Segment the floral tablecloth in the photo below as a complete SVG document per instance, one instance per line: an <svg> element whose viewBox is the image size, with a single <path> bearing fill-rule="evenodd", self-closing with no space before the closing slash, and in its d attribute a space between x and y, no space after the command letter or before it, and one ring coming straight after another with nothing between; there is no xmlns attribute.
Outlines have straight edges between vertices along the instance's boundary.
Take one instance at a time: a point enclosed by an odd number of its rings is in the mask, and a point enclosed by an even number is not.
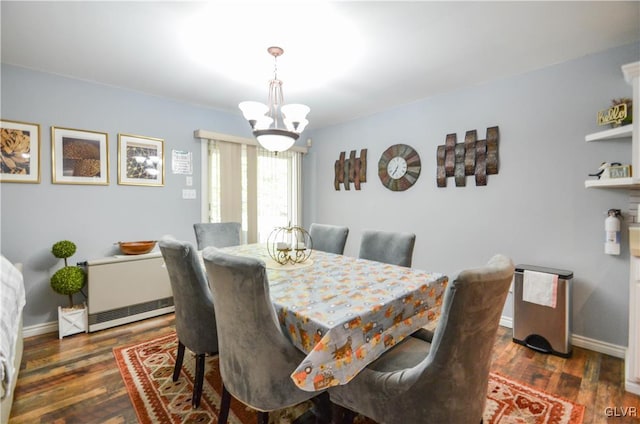
<svg viewBox="0 0 640 424"><path fill-rule="evenodd" d="M315 391L350 381L357 373L391 347L420 327L435 326L448 280L445 275L319 251L313 251L311 256L312 264L282 267L270 260L265 245L252 244L225 248L228 253L261 258L266 262L271 296L280 324L295 346L307 353L307 357L292 374L293 381L303 390Z"/></svg>

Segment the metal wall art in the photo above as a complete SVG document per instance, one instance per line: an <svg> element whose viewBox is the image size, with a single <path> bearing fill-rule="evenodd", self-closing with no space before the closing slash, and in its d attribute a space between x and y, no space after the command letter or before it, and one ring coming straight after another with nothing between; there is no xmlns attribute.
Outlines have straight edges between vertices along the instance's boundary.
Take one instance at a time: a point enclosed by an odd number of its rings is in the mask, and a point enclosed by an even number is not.
<svg viewBox="0 0 640 424"><path fill-rule="evenodd" d="M348 159L346 159L346 153L341 151L339 158L335 163L335 175L334 182L335 190L340 190L340 184L344 185L345 190L350 190L350 183L353 183L356 190L360 190L361 186L361 183L366 182L366 163L367 149L361 149L359 158L356 157L356 150L351 151Z"/></svg>
<svg viewBox="0 0 640 424"><path fill-rule="evenodd" d="M466 176L475 175L476 186L485 186L487 182L487 175L498 174L498 152L499 128L496 126L487 128L485 140L477 140L477 130L466 131L464 143L457 143L457 137L455 133L446 135L445 145L437 146L437 187L447 187L447 177L454 177L456 186L460 187L466 185Z"/></svg>

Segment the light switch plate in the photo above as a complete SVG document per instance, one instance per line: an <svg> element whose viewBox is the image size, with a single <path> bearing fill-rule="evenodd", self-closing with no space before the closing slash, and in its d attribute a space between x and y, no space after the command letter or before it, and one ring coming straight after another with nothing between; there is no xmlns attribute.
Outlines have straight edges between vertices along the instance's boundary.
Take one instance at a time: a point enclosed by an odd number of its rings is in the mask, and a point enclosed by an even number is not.
<svg viewBox="0 0 640 424"><path fill-rule="evenodd" d="M182 198L185 199L196 199L196 190L194 189L183 189L182 192Z"/></svg>
<svg viewBox="0 0 640 424"><path fill-rule="evenodd" d="M193 184L193 177L191 176L186 176L186 186L192 186Z"/></svg>

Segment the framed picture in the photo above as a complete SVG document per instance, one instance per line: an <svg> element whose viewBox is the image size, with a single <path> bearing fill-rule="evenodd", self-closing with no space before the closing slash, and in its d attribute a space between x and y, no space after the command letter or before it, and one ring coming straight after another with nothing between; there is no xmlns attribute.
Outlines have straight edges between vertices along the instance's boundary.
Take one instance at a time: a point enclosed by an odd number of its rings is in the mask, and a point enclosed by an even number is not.
<svg viewBox="0 0 640 424"><path fill-rule="evenodd" d="M0 120L0 182L40 183L40 125L32 123L4 120Z"/></svg>
<svg viewBox="0 0 640 424"><path fill-rule="evenodd" d="M118 184L125 185L160 186L164 186L165 171L164 160L164 139L125 134L118 134Z"/></svg>
<svg viewBox="0 0 640 424"><path fill-rule="evenodd" d="M109 185L108 134L101 132L55 127L51 127L52 153L52 182L56 184L78 184Z"/></svg>
<svg viewBox="0 0 640 424"><path fill-rule="evenodd" d="M611 166L609 169L609 177L612 178L624 178L631 177L631 165L621 165L617 166Z"/></svg>

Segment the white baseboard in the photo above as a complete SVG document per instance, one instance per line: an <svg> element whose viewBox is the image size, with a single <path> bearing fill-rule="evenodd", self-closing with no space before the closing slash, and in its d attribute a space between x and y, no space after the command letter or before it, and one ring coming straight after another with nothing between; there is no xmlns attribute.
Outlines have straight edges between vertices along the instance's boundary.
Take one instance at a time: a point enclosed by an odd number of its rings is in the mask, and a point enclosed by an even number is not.
<svg viewBox="0 0 640 424"><path fill-rule="evenodd" d="M626 380L625 383L625 390L628 392L638 395L640 395L640 384Z"/></svg>
<svg viewBox="0 0 640 424"><path fill-rule="evenodd" d="M596 340L578 335L572 334L571 337L571 345L578 347L609 355L615 357L625 359L626 347ZM29 337L54 332L58 332L58 325L57 321L29 326L24 328L24 337ZM510 317L502 316L500 322L501 327L513 328L513 319Z"/></svg>
<svg viewBox="0 0 640 424"><path fill-rule="evenodd" d="M510 317L502 316L500 320L500 321L499 325L505 327L509 328L513 328L513 319Z"/></svg>
<svg viewBox="0 0 640 424"><path fill-rule="evenodd" d="M625 357L627 347L604 342L578 335L572 334L570 340L571 345L574 346L590 350L600 353L605 354L619 358L624 359ZM510 317L502 316L500 320L500 325L509 328L513 328L513 319Z"/></svg>
<svg viewBox="0 0 640 424"><path fill-rule="evenodd" d="M58 321L53 321L53 322L38 324L30 326L24 327L23 334L25 338L44 334L51 333L58 333Z"/></svg>
<svg viewBox="0 0 640 424"><path fill-rule="evenodd" d="M579 347L612 356L623 359L625 358L627 347L600 341L582 336L573 334L571 336L571 342L573 346Z"/></svg>

